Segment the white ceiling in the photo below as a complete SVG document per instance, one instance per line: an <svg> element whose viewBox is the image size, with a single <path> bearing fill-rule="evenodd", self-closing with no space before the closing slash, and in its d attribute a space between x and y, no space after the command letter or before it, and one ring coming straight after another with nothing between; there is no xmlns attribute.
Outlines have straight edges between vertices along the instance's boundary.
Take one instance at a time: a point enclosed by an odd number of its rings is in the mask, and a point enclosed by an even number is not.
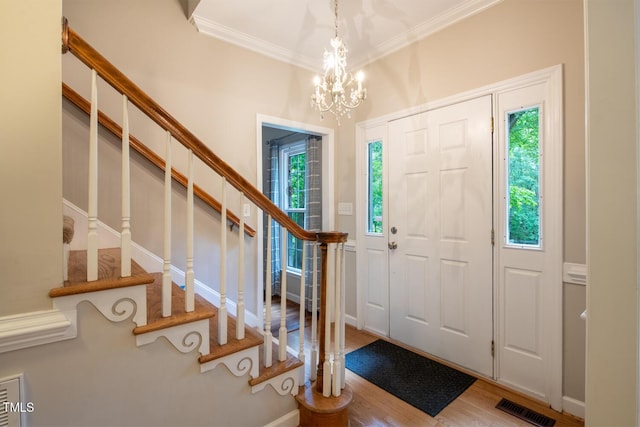
<svg viewBox="0 0 640 427"><path fill-rule="evenodd" d="M191 20L200 32L261 53L279 60L298 65L311 70L320 71L322 67L322 55L334 33L334 0L201 0L193 10ZM443 28L498 3L503 0L341 0L338 5L339 23L339 33L348 49L349 68L358 68Z"/></svg>

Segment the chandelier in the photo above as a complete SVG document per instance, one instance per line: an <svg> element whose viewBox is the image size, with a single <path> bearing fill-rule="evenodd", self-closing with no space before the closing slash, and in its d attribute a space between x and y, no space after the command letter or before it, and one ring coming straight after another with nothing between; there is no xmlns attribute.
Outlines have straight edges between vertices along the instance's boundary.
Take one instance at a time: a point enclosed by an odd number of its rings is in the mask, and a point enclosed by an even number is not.
<svg viewBox="0 0 640 427"><path fill-rule="evenodd" d="M339 123L341 117L346 114L350 118L351 110L359 106L365 100L367 92L363 85L364 73L360 70L355 77L346 71L347 63L346 55L348 51L338 33L338 0L335 0L335 36L331 41L332 51L324 51L324 73L322 77L316 75L314 79L315 90L311 97L311 105L321 113L321 118L325 118L323 113L330 111L335 115Z"/></svg>

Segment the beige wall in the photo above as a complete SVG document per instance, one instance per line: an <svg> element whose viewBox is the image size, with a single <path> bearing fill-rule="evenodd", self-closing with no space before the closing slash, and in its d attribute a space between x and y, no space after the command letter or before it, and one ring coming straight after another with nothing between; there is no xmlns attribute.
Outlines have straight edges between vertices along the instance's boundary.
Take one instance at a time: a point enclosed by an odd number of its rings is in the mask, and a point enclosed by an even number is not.
<svg viewBox="0 0 640 427"><path fill-rule="evenodd" d="M565 161L564 170L565 217L564 254L566 262L585 263L584 112L583 16L581 0L505 0L498 5L414 44L366 67L369 98L351 120L345 120L337 130L336 181L336 200L355 203L355 123L418 105L557 64L563 64L565 76ZM150 0L99 2L64 0L64 12L73 28L156 99L232 166L252 181L256 182L255 114L259 113L317 125L334 126L328 118L322 123L317 114L307 107L311 73L201 35L186 21L184 9L178 0L154 1ZM584 325L572 318L565 327L565 393L583 401L584 378L573 361L584 354L580 338L584 336ZM67 54L63 59L64 79L86 97L88 93L88 71ZM141 123L131 131L160 153L165 136ZM584 288L565 286L565 316L584 305ZM101 108L118 118L120 101L101 88ZM356 238L354 216L337 216L337 228ZM200 168L196 174L197 182L213 194L217 194L217 183ZM176 149L173 153L183 171L184 154ZM346 303L355 316L355 291ZM348 270L355 271L355 257L348 257ZM257 222L255 212L249 222L254 226ZM138 233L151 234L139 229Z"/></svg>
<svg viewBox="0 0 640 427"><path fill-rule="evenodd" d="M355 203L355 123L425 103L554 65L563 64L565 76L565 163L564 168L565 262L585 263L584 112L583 16L581 0L506 0L498 5L431 36L366 67L369 98L357 111L353 120L345 120L337 130L336 151L336 200ZM64 0L64 11L72 27L149 93L229 163L252 181L256 182L255 114L260 113L313 124L333 125L327 118L323 123L308 106L310 73L201 35L185 19L185 14L178 1L139 0L134 3ZM578 367L584 363L584 324L572 318L565 322L565 394L584 401L584 378ZM87 97L89 73L67 54L63 61L64 79ZM565 314L584 308L584 287L565 286ZM139 125L133 132L161 153L164 136ZM355 216L337 216L337 228L356 238ZM112 99L101 90L101 107L118 118L119 99ZM347 303L349 315L355 316L355 276L351 273ZM218 189L214 181L199 170L196 175L198 183L215 195ZM355 257L348 257L347 269L355 272ZM138 230L138 234L152 235L152 230ZM180 163L183 154L174 154ZM256 224L255 213L250 222Z"/></svg>
<svg viewBox="0 0 640 427"><path fill-rule="evenodd" d="M587 86L588 99L587 110L587 178L588 252L589 283L587 290L587 351L586 414L587 426L636 426L638 422L638 273L637 269L638 253L637 223L638 175L638 130L637 89L636 12L637 2L633 0L586 0L587 67L589 79Z"/></svg>
<svg viewBox="0 0 640 427"><path fill-rule="evenodd" d="M585 228L584 71L583 0L505 0L496 6L452 26L374 63L365 68L369 97L363 106L357 110L353 121L344 120L337 135L337 201L355 203L355 123L403 110L558 64L563 64L565 134L564 159L564 262L586 263ZM585 307L586 287L564 284L564 395L584 402L584 347L585 323L577 317ZM354 216L338 216L338 227L354 237L356 232ZM347 307L352 307L351 315L355 316L355 289L354 285L348 292ZM354 262L348 265L349 269L356 270Z"/></svg>
<svg viewBox="0 0 640 427"><path fill-rule="evenodd" d="M354 147L354 123L388 114L559 64L564 65L565 122L564 207L565 239L564 256L566 262L585 263L584 150L584 60L582 0L505 0L499 4L378 61L365 68L369 96L365 104L357 110L353 121L345 120L339 129L337 193L338 200L355 202ZM340 217L339 226L351 234L355 232L355 217Z"/></svg>
<svg viewBox="0 0 640 427"><path fill-rule="evenodd" d="M270 385L259 393L251 394L248 375L236 378L225 366L219 366L212 371L201 374L196 350L183 355L163 338L142 347L136 347L132 330L135 325L130 321L113 323L104 318L89 302L78 305L79 334L76 339L0 354L0 379L24 372L25 402L33 403L33 412L27 415L27 426L96 426L168 426L221 426L230 427L263 426L296 409L298 405L292 396L280 396Z"/></svg>
<svg viewBox="0 0 640 427"><path fill-rule="evenodd" d="M0 3L0 32L2 65L0 69L0 147L2 151L0 158L0 255L0 316L51 308L51 302L47 295L49 289L62 283L62 207L60 95L60 22L61 0L44 2L31 0L17 2L4 1Z"/></svg>
<svg viewBox="0 0 640 427"><path fill-rule="evenodd" d="M181 122L225 161L253 183L257 183L256 117L257 113L316 125L325 124L308 106L312 73L200 34L186 19L184 3L177 0L96 1L64 0L63 12L74 30ZM158 255L162 254L161 214L162 198L162 177L140 165L134 165L133 173L145 181L141 187L132 189L132 239ZM64 196L86 210L86 165L83 145L87 141L78 122L83 117L74 118L73 107L65 108L64 127L65 147ZM195 278L219 290L219 219L207 209L197 206ZM105 154L100 166L102 195L99 203L99 218L119 230L119 189L117 141L105 134L101 138L112 143L100 148ZM165 135L132 108L131 133L164 157ZM63 57L63 80L87 99L89 95L90 73L74 56L68 54ZM258 246L257 239L246 239L247 282L252 284L245 295L247 306L254 314L259 307L255 290L257 273L254 268ZM99 107L119 123L121 115L121 99L104 84L99 84ZM219 200L220 179L196 161L195 182ZM185 257L184 228L179 222L173 233L172 263L183 270ZM186 151L174 141L173 159L178 170L186 174ZM182 191L175 189L175 219L185 216ZM230 253L227 265L233 265L237 252L237 237L235 233L229 237ZM229 298L235 299L236 270L228 269ZM238 214L239 196L233 190L228 197L229 206ZM148 206L155 206L160 214L154 219L147 214ZM257 215L254 207L248 224L257 229Z"/></svg>

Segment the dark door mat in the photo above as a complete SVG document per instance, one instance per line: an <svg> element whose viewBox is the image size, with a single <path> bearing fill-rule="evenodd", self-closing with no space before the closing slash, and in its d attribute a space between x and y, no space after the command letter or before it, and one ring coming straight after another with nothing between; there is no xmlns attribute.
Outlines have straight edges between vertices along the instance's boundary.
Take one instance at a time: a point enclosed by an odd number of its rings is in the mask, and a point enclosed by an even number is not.
<svg viewBox="0 0 640 427"><path fill-rule="evenodd" d="M365 379L413 406L434 417L461 394L475 381L474 377L439 363L383 340L378 340L346 355L346 368Z"/></svg>
<svg viewBox="0 0 640 427"><path fill-rule="evenodd" d="M555 425L555 420L525 407L516 403L503 398L496 406L496 408L501 410L529 423L539 427L551 427Z"/></svg>

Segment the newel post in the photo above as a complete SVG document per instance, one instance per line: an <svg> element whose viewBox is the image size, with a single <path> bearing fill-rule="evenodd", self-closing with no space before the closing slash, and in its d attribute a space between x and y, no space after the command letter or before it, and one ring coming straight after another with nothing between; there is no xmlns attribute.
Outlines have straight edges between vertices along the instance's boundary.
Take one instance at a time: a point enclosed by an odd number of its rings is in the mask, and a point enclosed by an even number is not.
<svg viewBox="0 0 640 427"><path fill-rule="evenodd" d="M321 270L320 293L319 327L318 338L319 346L318 357L316 389L319 393L323 393L324 368L324 364L326 360L325 353L326 348L325 343L325 337L327 332L331 332L326 330L325 323L329 315L327 312L327 263L328 243L324 242L320 242L321 260Z"/></svg>
<svg viewBox="0 0 640 427"><path fill-rule="evenodd" d="M347 233L331 232L322 232L317 234L317 239L320 244L321 258L320 304L319 323L318 339L319 343L317 374L316 391L325 395L331 395L331 372L324 372L331 369L328 358L331 352L330 348L327 347L331 345L331 322L330 317L332 309L339 310L341 307L333 307L334 297L331 296L337 291L336 284L329 281L328 272L328 248L329 244L337 244L346 242L347 237Z"/></svg>
<svg viewBox="0 0 640 427"><path fill-rule="evenodd" d="M342 336L342 332L332 335L332 327L341 328L344 323L339 321L332 324L331 314L336 310L342 310L342 306L335 297L336 293L341 291L342 281L338 276L339 268L329 272L329 245L337 246L346 243L347 233L330 232L316 234L316 240L320 245L321 255L320 301L318 333L319 347L316 384L311 384L302 388L296 398L299 404L299 426L304 427L330 426L335 427L345 427L349 426L348 407L352 399L352 392L349 386L341 381L341 376L334 371L340 368L339 356L331 348L337 349L339 344L335 340ZM336 319L343 318L341 314ZM340 251L341 257L344 252Z"/></svg>

